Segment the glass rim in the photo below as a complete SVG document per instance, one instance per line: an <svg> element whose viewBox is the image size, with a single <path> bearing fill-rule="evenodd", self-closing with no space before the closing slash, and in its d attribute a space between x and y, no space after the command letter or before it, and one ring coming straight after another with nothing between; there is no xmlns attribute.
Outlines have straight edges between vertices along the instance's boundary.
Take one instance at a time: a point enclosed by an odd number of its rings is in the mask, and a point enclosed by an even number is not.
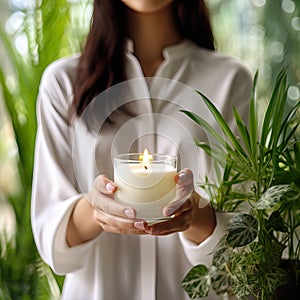
<svg viewBox="0 0 300 300"><path fill-rule="evenodd" d="M142 153L135 152L133 153L122 153L114 155L113 154L113 159L119 160L120 161L139 162L140 164L141 160L139 158L140 155L142 155ZM152 153L154 154L149 154L153 156L153 160L151 160L151 163L164 162L167 160L169 161L171 160L177 162L178 159L177 156L169 154L157 153ZM136 157L136 159L132 159L132 157Z"/></svg>

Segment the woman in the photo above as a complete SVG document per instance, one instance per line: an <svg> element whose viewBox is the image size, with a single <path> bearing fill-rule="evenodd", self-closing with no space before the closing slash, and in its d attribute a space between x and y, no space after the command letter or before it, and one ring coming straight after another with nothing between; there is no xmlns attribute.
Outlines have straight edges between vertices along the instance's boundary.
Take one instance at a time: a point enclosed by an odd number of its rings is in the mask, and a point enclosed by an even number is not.
<svg viewBox="0 0 300 300"><path fill-rule="evenodd" d="M51 64L45 72L41 83L38 104L38 130L36 145L32 207L32 225L37 247L43 259L59 274L66 274L62 299L173 299L189 299L180 285L182 279L193 265L200 263L209 264L211 251L221 236L228 216L216 213L193 185L199 178L199 173L206 174L210 171L208 161L193 145L193 138L206 139L197 127L180 112L181 107L191 109L198 113L203 113L200 101L194 90L199 90L212 99L230 123L233 105L245 116L251 88L251 78L249 72L237 61L214 51L214 42L206 6L202 0L113 0L95 0L92 26L82 54L78 57L65 58ZM172 153L180 157L181 170L174 179L177 183L177 200L164 209L165 216L176 215L169 220L151 225L136 217L136 211L115 201L114 194L118 187L114 184L111 156L126 150L140 152L147 147L153 152ZM208 299L217 299L216 295L210 294Z"/></svg>

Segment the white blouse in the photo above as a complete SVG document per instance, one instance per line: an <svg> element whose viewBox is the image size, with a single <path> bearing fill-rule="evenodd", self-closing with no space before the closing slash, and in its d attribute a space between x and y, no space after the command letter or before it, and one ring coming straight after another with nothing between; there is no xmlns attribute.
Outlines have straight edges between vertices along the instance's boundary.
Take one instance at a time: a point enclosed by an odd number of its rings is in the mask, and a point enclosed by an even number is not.
<svg viewBox="0 0 300 300"><path fill-rule="evenodd" d="M179 110L185 109L197 113L213 124L213 119L201 98L194 90L199 90L214 102L231 125L233 120L232 107L236 107L245 120L247 116L247 109L252 83L250 73L239 61L216 52L202 49L190 41L186 40L180 44L166 48L163 52L164 60L157 70L154 78L144 78L139 62L129 49L126 53L126 72L128 80L99 95L88 107L80 119L68 124L68 110L73 98L73 87L78 61L78 56L61 59L53 63L45 70L41 83L37 106L38 129L36 141L34 176L32 198L32 224L34 236L41 257L58 274L66 274L62 298L68 300L118 300L172 300L190 299L181 286L182 279L194 265L202 263L209 265L211 259L210 252L224 232L224 226L231 215L217 213L217 225L212 235L199 245L195 244L188 240L180 233L161 237L121 235L103 232L97 238L84 244L70 248L66 242L66 230L71 211L75 204L84 193L90 191L95 177L99 174L105 174L113 180L112 156L117 153L132 152L142 152L145 147L152 153L176 154L179 158L179 169L186 167L193 169L196 184L207 174L214 176L210 161L194 143L194 138L212 143L211 137L207 137L204 131ZM207 299L217 299L216 295L212 292ZM126 102L125 109L116 110ZM199 205L206 205L204 198Z"/></svg>

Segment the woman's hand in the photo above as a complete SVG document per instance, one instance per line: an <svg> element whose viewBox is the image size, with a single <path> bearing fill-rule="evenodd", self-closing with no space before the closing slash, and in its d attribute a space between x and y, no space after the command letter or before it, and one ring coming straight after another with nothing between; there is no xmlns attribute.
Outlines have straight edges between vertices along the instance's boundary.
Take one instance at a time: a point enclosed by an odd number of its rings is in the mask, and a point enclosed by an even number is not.
<svg viewBox="0 0 300 300"><path fill-rule="evenodd" d="M188 169L184 169L177 175L177 200L173 202L164 209L164 214L167 216L175 215L173 218L167 221L155 224L151 226L145 227L146 232L148 232L153 235L168 235L168 234L182 231L185 237L196 244L199 244L204 241L207 237L211 235L216 225L216 221L214 209L210 205L209 203L202 207L199 205L201 198L199 194L194 191L193 173Z"/></svg>
<svg viewBox="0 0 300 300"><path fill-rule="evenodd" d="M100 175L95 179L93 190L88 194L77 202L71 215L67 231L67 241L70 246L74 246L85 242L96 237L103 231L124 234L148 234L160 236L183 231L186 237L198 244L211 234L215 226L215 215L213 210L208 203L204 208L199 208L198 204L200 200L200 196L194 192L193 173L188 169L184 169L176 175L177 187L177 200L173 202L164 208L164 215L173 217L169 220L151 225L141 219L137 219L135 210L130 207L125 206L114 200L114 193L117 188L115 184L104 175Z"/></svg>
<svg viewBox="0 0 300 300"><path fill-rule="evenodd" d="M94 182L94 186L92 192L88 196L89 201L94 208L93 216L95 220L101 227L104 231L108 232L124 234L147 234L144 230L138 227L134 227L136 222L141 222L140 220L135 218L136 214L135 209L125 206L118 202L114 200L114 193L117 189L115 183L110 180L104 175L99 175Z"/></svg>
<svg viewBox="0 0 300 300"><path fill-rule="evenodd" d="M151 226L147 226L147 224L139 224L141 229L144 227L145 231L153 235L167 235L173 233L187 230L190 226L193 220L194 214L194 206L192 194L194 189L193 174L190 169L184 169L178 173L176 177L177 187L177 191L176 200L164 208L164 215L173 217L169 220L165 221L154 224Z"/></svg>

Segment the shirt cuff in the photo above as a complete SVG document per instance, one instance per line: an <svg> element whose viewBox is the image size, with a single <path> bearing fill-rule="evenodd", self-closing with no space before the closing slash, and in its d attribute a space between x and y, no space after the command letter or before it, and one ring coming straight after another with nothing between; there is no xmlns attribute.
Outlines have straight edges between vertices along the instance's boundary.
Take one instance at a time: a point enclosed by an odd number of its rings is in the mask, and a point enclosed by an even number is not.
<svg viewBox="0 0 300 300"><path fill-rule="evenodd" d="M184 236L183 232L179 232L179 237L184 249L185 254L192 265L203 264L207 266L211 265L212 259L212 252L215 247L219 241L225 234L225 229L229 219L235 215L235 213L224 213L216 212L216 226L212 234L208 237L201 243L197 244L191 241Z"/></svg>
<svg viewBox="0 0 300 300"><path fill-rule="evenodd" d="M95 239L92 240L77 246L71 247L67 244L66 237L69 220L74 207L77 202L82 196L78 196L71 199L65 203L69 202L67 207L65 208L65 212L61 219L56 231L54 239L53 256L53 268L55 273L63 275L81 268L91 252L92 247L90 245L94 243Z"/></svg>

